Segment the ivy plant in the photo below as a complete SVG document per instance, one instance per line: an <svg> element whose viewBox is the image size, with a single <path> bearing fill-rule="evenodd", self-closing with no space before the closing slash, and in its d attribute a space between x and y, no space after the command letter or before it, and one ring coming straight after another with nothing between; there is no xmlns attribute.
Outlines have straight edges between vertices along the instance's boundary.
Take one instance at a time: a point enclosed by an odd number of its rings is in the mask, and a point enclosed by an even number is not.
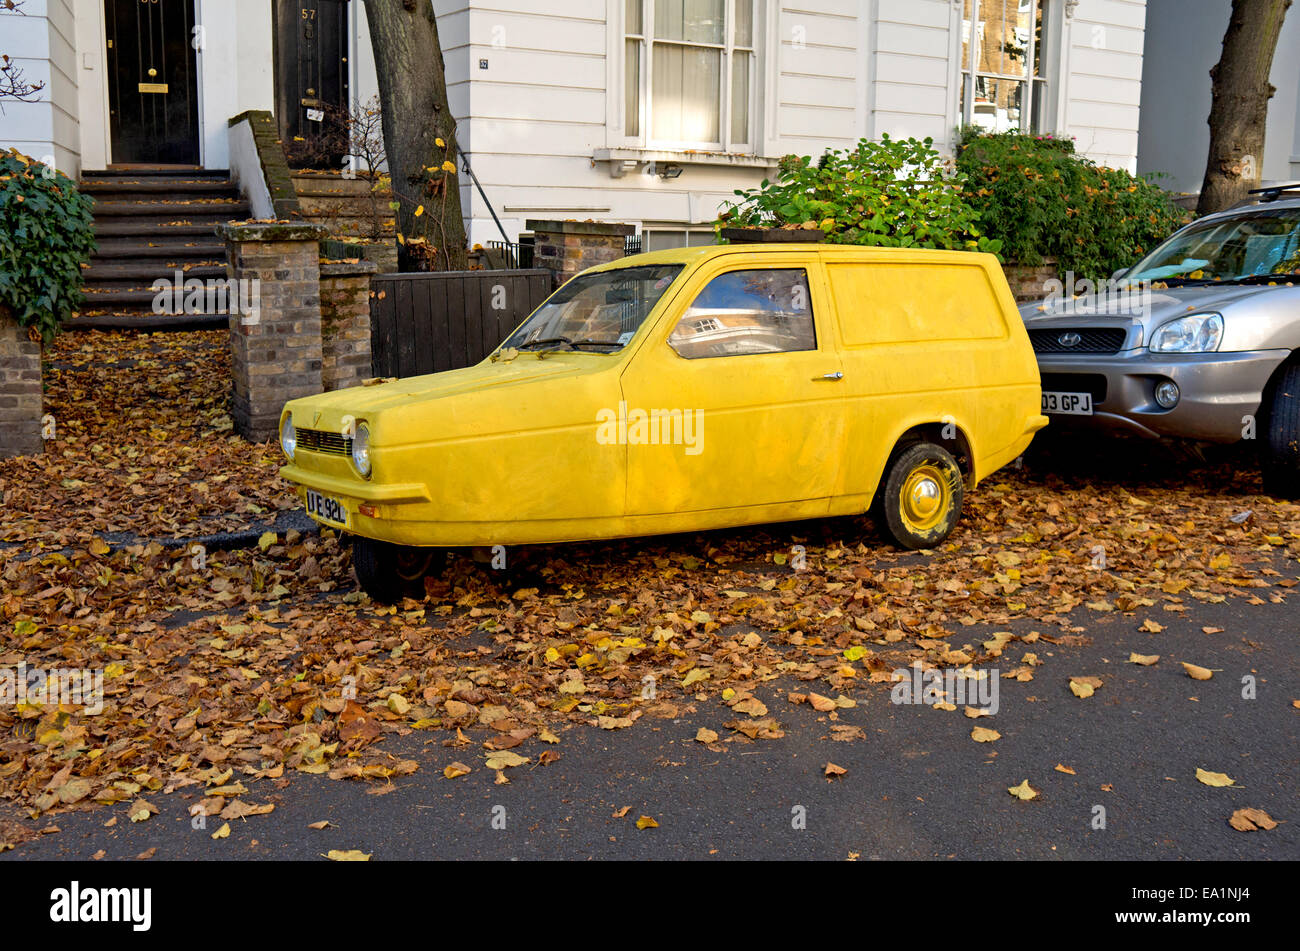
<svg viewBox="0 0 1300 951"><path fill-rule="evenodd" d="M0 230L0 308L7 308L20 325L34 328L47 343L56 335L63 321L72 316L83 302L83 267L95 249L92 216L93 200L79 192L75 183L65 175L14 150L0 152L0 218L5 224Z"/></svg>

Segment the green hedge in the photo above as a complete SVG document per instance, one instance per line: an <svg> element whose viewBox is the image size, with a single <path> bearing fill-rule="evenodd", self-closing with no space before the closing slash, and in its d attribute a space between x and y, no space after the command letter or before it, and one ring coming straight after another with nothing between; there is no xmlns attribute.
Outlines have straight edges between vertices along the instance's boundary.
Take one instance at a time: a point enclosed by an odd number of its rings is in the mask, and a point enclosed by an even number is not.
<svg viewBox="0 0 1300 951"><path fill-rule="evenodd" d="M881 246L976 250L998 253L1000 243L981 232L978 214L965 195L965 176L952 168L932 146L932 140L894 140L885 135L879 143L861 140L854 149L827 151L815 165L809 157L788 156L781 160L777 181L764 180L758 188L734 192L740 199L725 208L714 228L797 226L822 229L829 243Z"/></svg>
<svg viewBox="0 0 1300 951"><path fill-rule="evenodd" d="M0 289L0 305L10 309L20 325L34 327L47 342L57 333L62 322L70 317L82 303L82 264L87 263L95 247L91 211L94 201L80 193L72 179L13 150L0 153Z"/></svg>
<svg viewBox="0 0 1300 951"><path fill-rule="evenodd" d="M1101 279L1131 265L1190 218L1189 214L1172 203L1168 193L1153 183L1122 170L1106 168L1074 153L1073 141L1055 136L1012 133L990 134L967 128L961 133L955 161L966 180L967 195L988 235L1000 239L1005 260L1032 266L1055 257L1061 272L1073 271L1079 279Z"/></svg>

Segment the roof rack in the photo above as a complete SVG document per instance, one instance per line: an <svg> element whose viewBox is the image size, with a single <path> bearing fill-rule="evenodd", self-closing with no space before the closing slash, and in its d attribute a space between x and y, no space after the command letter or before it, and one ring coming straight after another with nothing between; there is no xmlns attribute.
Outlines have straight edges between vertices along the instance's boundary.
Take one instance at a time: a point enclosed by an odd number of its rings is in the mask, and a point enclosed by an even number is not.
<svg viewBox="0 0 1300 951"><path fill-rule="evenodd" d="M1273 185L1251 190L1247 194L1260 196L1258 202L1270 202L1278 200L1282 195L1291 193L1300 194L1300 183Z"/></svg>

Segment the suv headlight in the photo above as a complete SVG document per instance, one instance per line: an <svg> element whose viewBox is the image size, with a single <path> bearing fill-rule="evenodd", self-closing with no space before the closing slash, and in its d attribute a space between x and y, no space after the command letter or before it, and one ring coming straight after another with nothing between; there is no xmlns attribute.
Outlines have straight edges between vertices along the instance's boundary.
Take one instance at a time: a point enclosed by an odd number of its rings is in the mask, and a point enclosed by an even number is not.
<svg viewBox="0 0 1300 951"><path fill-rule="evenodd" d="M356 427L352 442L352 460L357 471L364 477L369 478L371 471L371 463L369 433L367 426L363 423L359 423Z"/></svg>
<svg viewBox="0 0 1300 951"><path fill-rule="evenodd" d="M291 413L286 415L281 424L280 435L280 443L283 453L290 462L294 462L294 455L296 448L296 431Z"/></svg>
<svg viewBox="0 0 1300 951"><path fill-rule="evenodd" d="M1153 334L1149 348L1151 352L1178 353L1211 352L1217 350L1222 339L1223 319L1219 314L1194 314L1173 320L1162 325Z"/></svg>

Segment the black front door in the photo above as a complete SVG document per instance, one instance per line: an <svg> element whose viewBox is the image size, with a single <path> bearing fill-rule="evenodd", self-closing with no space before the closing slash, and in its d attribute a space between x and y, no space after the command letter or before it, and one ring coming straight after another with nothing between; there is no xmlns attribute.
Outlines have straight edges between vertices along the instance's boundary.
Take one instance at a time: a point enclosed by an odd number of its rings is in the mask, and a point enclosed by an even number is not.
<svg viewBox="0 0 1300 951"><path fill-rule="evenodd" d="M280 133L291 164L300 167L338 167L347 149L346 117L349 104L347 57L347 0L275 0L276 99Z"/></svg>
<svg viewBox="0 0 1300 951"><path fill-rule="evenodd" d="M199 164L197 80L193 0L105 0L112 156L114 164Z"/></svg>

